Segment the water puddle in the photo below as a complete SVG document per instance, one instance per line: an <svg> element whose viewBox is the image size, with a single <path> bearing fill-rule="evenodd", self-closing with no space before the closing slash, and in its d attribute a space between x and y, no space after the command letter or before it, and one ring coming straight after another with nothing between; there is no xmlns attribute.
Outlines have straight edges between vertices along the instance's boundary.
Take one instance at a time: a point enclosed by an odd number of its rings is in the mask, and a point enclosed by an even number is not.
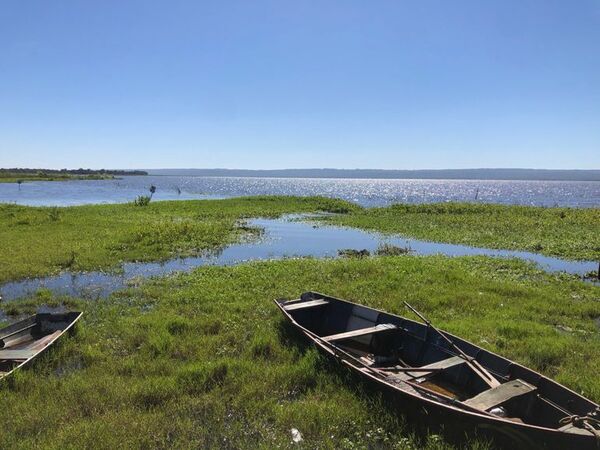
<svg viewBox="0 0 600 450"><path fill-rule="evenodd" d="M518 258L534 262L542 269L552 272L565 272L581 276L597 269L597 263L590 261L570 261L528 252L479 248L453 244L438 243L368 232L356 229L317 224L298 220L299 216L290 216L280 219L250 219L245 225L265 229L262 237L256 241L231 245L216 253L193 257L174 259L162 262L140 263L125 263L119 273L91 272L74 273L66 272L53 276L6 283L0 287L0 295L5 301L33 295L38 289L48 289L55 294L92 299L105 297L116 291L139 283L148 277L168 275L177 272L188 272L198 267L208 265L231 265L254 260L266 260L290 257L337 257L340 249L365 249L372 253L383 244L409 248L413 254L422 255L441 254L451 256L483 255L510 258Z"/></svg>

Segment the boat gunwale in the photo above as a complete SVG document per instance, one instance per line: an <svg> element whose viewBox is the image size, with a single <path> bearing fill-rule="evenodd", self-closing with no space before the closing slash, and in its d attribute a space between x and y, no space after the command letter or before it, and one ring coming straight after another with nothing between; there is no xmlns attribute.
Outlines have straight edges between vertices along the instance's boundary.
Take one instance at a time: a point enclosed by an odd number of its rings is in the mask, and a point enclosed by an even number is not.
<svg viewBox="0 0 600 450"><path fill-rule="evenodd" d="M487 421L498 422L519 428L532 429L566 435L573 434L562 430L532 424L515 422L507 418L472 411L431 399L424 396L414 394L386 380L383 376L370 371L364 371L345 359L337 355L335 345L320 339L314 339L316 334L299 324L285 308L283 304L284 299L274 299L275 304L292 323L298 329L315 344L337 359L345 363L356 372L373 380L378 383L384 384L395 391L421 401L471 416L480 418ZM536 371L504 357L464 339L454 335L444 330L439 330L449 337L468 344L485 351L494 356L514 364L539 376L538 383L543 379L552 383L599 408L599 405L587 398ZM314 291L308 291L302 294L312 294L351 305L365 308L401 319L422 326L426 326L421 323L411 319L375 308ZM589 438L595 438L591 432Z"/></svg>
<svg viewBox="0 0 600 450"><path fill-rule="evenodd" d="M77 314L71 322L56 336L51 340L42 348L32 356L29 358L16 365L9 371L0 376L0 382L17 370L33 361L37 357L42 354L52 345L74 326L82 316L84 312L78 311L67 311L69 312L59 313L64 315L71 314ZM51 315L57 313L37 313L23 319L18 322L29 320L33 318L36 319L39 315L46 314ZM11 324L10 326L15 324Z"/></svg>

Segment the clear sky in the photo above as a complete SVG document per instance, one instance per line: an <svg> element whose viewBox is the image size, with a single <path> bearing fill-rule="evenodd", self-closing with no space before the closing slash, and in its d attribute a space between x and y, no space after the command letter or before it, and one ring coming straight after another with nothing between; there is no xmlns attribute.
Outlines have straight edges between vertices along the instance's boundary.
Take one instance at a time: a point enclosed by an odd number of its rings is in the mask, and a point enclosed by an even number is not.
<svg viewBox="0 0 600 450"><path fill-rule="evenodd" d="M0 5L0 167L168 168L173 167L280 168L330 167L345 168L458 168L481 167L600 168L600 0L394 1L338 0L294 1L104 0L1 0Z"/></svg>

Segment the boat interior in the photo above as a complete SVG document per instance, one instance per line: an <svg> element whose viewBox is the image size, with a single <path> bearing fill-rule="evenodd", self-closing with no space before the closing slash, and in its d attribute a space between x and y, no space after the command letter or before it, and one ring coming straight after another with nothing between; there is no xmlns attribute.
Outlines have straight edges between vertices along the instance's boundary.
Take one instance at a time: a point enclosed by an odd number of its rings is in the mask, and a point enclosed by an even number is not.
<svg viewBox="0 0 600 450"><path fill-rule="evenodd" d="M42 313L34 315L13 324L0 330L0 377L5 375L24 362L35 356L39 353L59 336L79 317L81 313L75 312L60 314Z"/></svg>
<svg viewBox="0 0 600 450"><path fill-rule="evenodd" d="M570 425L561 425L559 420L572 415L585 415L596 409L595 404L535 372L451 335L446 335L468 358L464 357L433 328L421 323L313 292L303 294L301 299L280 303L281 307L301 326L313 334L312 338L339 351L338 356L346 359L350 357L358 370L375 374L403 390L438 401L517 422L581 434L590 432ZM494 380L485 380L477 370L477 364L493 376Z"/></svg>

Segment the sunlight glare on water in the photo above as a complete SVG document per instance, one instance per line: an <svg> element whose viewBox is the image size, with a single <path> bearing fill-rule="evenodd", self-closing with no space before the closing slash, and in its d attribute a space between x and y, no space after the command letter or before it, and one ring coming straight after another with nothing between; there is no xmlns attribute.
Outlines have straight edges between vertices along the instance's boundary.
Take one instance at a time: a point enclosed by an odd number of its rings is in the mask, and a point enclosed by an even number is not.
<svg viewBox="0 0 600 450"><path fill-rule="evenodd" d="M36 206L62 206L103 203L121 203L133 201L138 195L147 195L150 184L158 187L153 200L179 200L208 198L212 199L256 195L277 195L322 196L340 198L366 206L383 206L393 203L422 203L460 201L509 204L544 206L600 207L600 182L539 181L442 180L334 179L217 177L171 176L128 176L120 179L55 182L26 182L19 189L16 183L0 183L0 203L5 202Z"/></svg>

